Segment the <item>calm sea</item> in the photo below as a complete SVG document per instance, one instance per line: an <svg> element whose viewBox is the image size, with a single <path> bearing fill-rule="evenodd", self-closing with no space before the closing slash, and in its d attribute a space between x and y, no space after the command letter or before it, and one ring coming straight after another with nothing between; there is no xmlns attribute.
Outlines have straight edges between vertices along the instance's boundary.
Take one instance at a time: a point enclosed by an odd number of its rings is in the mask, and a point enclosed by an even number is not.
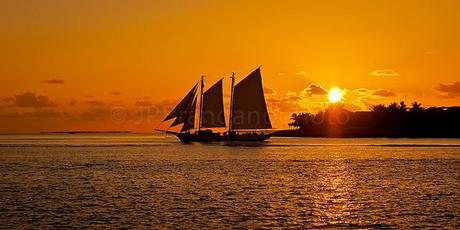
<svg viewBox="0 0 460 230"><path fill-rule="evenodd" d="M460 229L460 139L334 139L312 138L273 138L263 144L181 144L174 137L162 135L121 134L113 135L56 135L0 135L0 228L8 229L17 228L182 228L186 229L219 228L274 228L278 227L299 228L414 228L419 227Z"/></svg>

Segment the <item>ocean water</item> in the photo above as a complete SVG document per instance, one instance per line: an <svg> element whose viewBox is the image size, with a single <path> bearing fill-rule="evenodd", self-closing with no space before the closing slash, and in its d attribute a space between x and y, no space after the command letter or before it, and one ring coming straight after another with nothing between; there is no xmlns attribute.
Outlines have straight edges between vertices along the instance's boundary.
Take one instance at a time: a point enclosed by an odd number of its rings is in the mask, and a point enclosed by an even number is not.
<svg viewBox="0 0 460 230"><path fill-rule="evenodd" d="M164 135L142 134L118 134L114 135L90 134L67 135L47 134L31 135L0 135L0 229L25 228L136 228L161 229L178 228L182 229L253 228L351 228L435 228L460 229L460 139L337 139L315 138L273 138L262 144L181 144L173 137Z"/></svg>

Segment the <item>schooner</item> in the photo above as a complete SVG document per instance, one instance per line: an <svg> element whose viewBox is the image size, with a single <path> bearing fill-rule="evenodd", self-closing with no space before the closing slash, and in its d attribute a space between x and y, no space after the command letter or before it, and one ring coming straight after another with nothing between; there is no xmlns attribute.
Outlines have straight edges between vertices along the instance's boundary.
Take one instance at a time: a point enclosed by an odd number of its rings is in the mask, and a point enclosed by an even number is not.
<svg viewBox="0 0 460 230"><path fill-rule="evenodd" d="M234 72L231 77L231 86L230 107L228 123L228 130L222 133L213 131L212 128L227 128L224 111L223 92L223 79L221 79L211 86L208 90L204 91L204 78L202 77L200 83L200 102L198 122L198 127L195 129L195 117L198 94L198 82L166 117L163 121L175 119L169 127L184 124L179 132L165 131L175 135L183 142L201 142L224 141L260 141L267 140L270 136L262 131L272 128L266 104L263 90L260 66L245 78L235 85L235 77Z"/></svg>

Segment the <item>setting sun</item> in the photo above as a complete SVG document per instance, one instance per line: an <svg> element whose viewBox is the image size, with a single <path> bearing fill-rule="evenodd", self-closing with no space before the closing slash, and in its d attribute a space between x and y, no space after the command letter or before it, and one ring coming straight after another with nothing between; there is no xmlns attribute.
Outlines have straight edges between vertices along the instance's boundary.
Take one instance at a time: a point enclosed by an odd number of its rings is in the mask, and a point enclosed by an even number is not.
<svg viewBox="0 0 460 230"><path fill-rule="evenodd" d="M343 94L339 88L337 87L333 87L335 88L330 89L328 94L328 98L331 103L335 103L340 101L342 99L343 95Z"/></svg>

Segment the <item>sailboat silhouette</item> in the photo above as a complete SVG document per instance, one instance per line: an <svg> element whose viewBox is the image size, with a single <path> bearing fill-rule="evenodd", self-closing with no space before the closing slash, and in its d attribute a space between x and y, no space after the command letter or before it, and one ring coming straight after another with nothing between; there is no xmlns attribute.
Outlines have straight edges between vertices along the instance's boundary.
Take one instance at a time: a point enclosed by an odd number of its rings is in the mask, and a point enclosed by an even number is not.
<svg viewBox="0 0 460 230"><path fill-rule="evenodd" d="M178 132L165 131L175 135L183 142L202 142L225 141L262 141L270 138L269 134L263 132L272 128L266 104L263 90L261 72L259 67L238 83L235 85L235 77L232 73L231 80L230 114L229 116L228 129L225 133L213 132L212 128L222 128L226 127L225 116L224 111L222 79L218 81L206 91L204 93L204 78L201 79L200 102L198 129L192 132L195 127L195 114L198 95L197 94L198 82L166 117L164 121L175 119L170 127L183 124L182 129Z"/></svg>

